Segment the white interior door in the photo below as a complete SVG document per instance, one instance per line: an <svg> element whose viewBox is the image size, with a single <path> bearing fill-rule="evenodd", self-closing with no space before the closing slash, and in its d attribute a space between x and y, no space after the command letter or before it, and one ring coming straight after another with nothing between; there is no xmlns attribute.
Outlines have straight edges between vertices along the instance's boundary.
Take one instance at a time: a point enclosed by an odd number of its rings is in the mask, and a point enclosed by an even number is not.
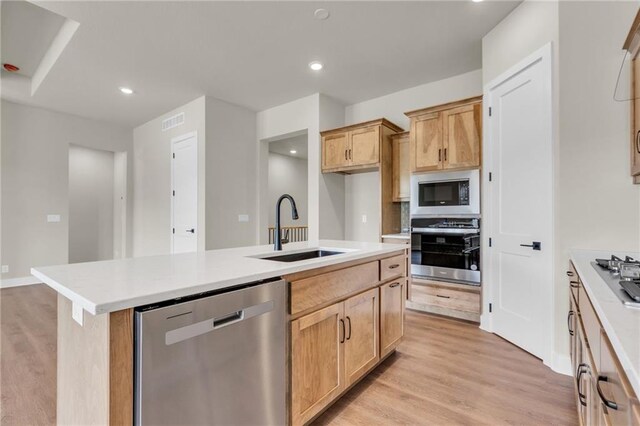
<svg viewBox="0 0 640 426"><path fill-rule="evenodd" d="M197 226L197 199L198 187L197 164L197 136L194 132L172 140L172 231L172 253L195 252L197 248L198 231Z"/></svg>
<svg viewBox="0 0 640 426"><path fill-rule="evenodd" d="M489 300L492 310L489 314L492 331L538 357L546 359L553 335L551 331L552 303L551 299L552 279L552 202L553 150L551 76L551 46L547 46L485 88L485 104L492 109L486 122L485 157L485 188L487 195L483 214L486 240L485 263L484 286L489 288Z"/></svg>

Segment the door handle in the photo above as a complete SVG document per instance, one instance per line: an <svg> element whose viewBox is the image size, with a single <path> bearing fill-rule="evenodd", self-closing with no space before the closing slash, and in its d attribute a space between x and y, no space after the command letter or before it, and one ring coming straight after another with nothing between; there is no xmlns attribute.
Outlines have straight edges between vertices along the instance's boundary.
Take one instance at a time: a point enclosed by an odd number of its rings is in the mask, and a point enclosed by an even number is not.
<svg viewBox="0 0 640 426"><path fill-rule="evenodd" d="M585 394L582 393L581 384L581 376L586 372L585 368L589 367L585 364L581 363L578 367L576 375L576 382L578 395L580 404L584 406L587 406L586 398Z"/></svg>
<svg viewBox="0 0 640 426"><path fill-rule="evenodd" d="M445 148L444 151L444 161L447 161L447 148Z"/></svg>
<svg viewBox="0 0 640 426"><path fill-rule="evenodd" d="M348 337L347 335L346 340L350 340L351 336L351 320L349 316L346 317L346 318L348 322Z"/></svg>
<svg viewBox="0 0 640 426"><path fill-rule="evenodd" d="M541 242L537 242L535 241L531 243L533 244L520 244L521 247L529 247L533 249L533 250L540 251L541 249Z"/></svg>
<svg viewBox="0 0 640 426"><path fill-rule="evenodd" d="M438 160L439 162L442 161L442 149L439 149L438 152Z"/></svg>
<svg viewBox="0 0 640 426"><path fill-rule="evenodd" d="M340 340L340 343L344 343L345 342L346 332L345 327L345 323L343 319L339 319L339 320L341 324L342 332L342 336Z"/></svg>
<svg viewBox="0 0 640 426"><path fill-rule="evenodd" d="M186 232L194 234L195 233L195 229L193 228L186 230Z"/></svg>
<svg viewBox="0 0 640 426"><path fill-rule="evenodd" d="M574 332L571 328L571 319L574 314L574 310L570 310L568 314L567 322L568 324L568 329L570 336L574 336Z"/></svg>

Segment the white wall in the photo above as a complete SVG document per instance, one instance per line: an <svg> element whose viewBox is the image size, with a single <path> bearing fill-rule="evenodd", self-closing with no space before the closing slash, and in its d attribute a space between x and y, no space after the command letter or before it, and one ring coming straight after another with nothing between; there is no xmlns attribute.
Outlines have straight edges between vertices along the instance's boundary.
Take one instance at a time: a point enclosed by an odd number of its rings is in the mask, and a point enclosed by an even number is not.
<svg viewBox="0 0 640 426"><path fill-rule="evenodd" d="M315 94L259 112L257 116L257 168L258 208L259 216L256 231L262 243L267 241L267 230L269 219L268 182L268 141L294 136L307 132L308 136L308 215L309 239L329 238L344 239L344 186L344 177L332 174L322 175L320 167L320 131L326 128L337 127L343 124L344 108L341 104L323 95Z"/></svg>
<svg viewBox="0 0 640 426"><path fill-rule="evenodd" d="M68 149L70 144L105 150L132 152L132 141L130 129L2 100L1 157L1 192L2 204L1 219L2 237L1 264L10 266L9 273L2 274L2 279L29 277L31 267L68 263L69 240ZM61 223L48 223L45 217L49 214L61 214ZM132 193L132 167L128 165L128 193ZM128 216L133 213L129 202Z"/></svg>
<svg viewBox="0 0 640 426"><path fill-rule="evenodd" d="M352 124L384 117L409 131L409 119L404 114L405 112L446 103L475 96L482 95L482 73L480 69L471 72L430 83L425 84L359 103L347 106L345 110L346 124ZM345 176L345 236L346 240L370 241L375 242L379 241L380 223L379 190L379 171ZM367 222L363 223L362 219L363 215L367 217Z"/></svg>
<svg viewBox="0 0 640 426"><path fill-rule="evenodd" d="M69 263L73 263L114 259L114 152L99 150L70 145L69 150Z"/></svg>
<svg viewBox="0 0 640 426"><path fill-rule="evenodd" d="M205 223L205 144L206 138L205 97L201 97L183 106L178 108L137 127L133 131L134 157L134 203L133 228L134 256L141 256L171 253L171 194L171 139L195 131L198 139L198 250L204 249L206 236ZM181 112L185 113L185 124L163 132L160 123L165 119Z"/></svg>
<svg viewBox="0 0 640 426"><path fill-rule="evenodd" d="M638 1L628 2L561 2L559 10L560 22L560 117L559 175L557 193L557 216L556 315L558 319L556 342L559 351L568 352L568 338L565 321L568 302L568 288L565 273L568 261L568 250L572 248L615 250L640 252L640 185L633 185L629 174L630 102L614 102L613 96L616 79L624 54L621 48L638 9Z"/></svg>
<svg viewBox="0 0 640 426"><path fill-rule="evenodd" d="M286 193L292 196L296 202L299 218L298 220L292 220L290 213L290 208L286 200L283 204L281 215L281 226L300 226L307 225L308 217L308 171L307 160L270 152L269 155L269 173L268 177L269 197L269 222L270 226L274 226L275 222L275 209L277 200L281 195Z"/></svg>
<svg viewBox="0 0 640 426"><path fill-rule="evenodd" d="M255 148L256 132L256 112L207 96L206 101L206 250L221 248L254 245L257 241L255 231L257 219L256 183L256 152ZM249 222L239 222L238 215L249 215Z"/></svg>

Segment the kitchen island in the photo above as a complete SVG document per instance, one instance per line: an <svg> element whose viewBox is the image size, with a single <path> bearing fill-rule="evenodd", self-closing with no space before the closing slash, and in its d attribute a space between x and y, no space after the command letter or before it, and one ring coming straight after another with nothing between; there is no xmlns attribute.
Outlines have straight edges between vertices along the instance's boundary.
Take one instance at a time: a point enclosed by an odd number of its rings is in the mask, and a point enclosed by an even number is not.
<svg viewBox="0 0 640 426"><path fill-rule="evenodd" d="M215 292L231 291L249 283L283 277L287 286L287 349L288 353L287 398L288 424L303 424L314 418L391 353L402 338L408 255L406 246L390 244L322 241L288 244L282 254L300 253L319 248L337 253L329 256L286 262L264 259L275 254L272 246L259 246L38 268L31 273L58 292L58 391L57 416L59 424L132 424L134 417L134 308Z"/></svg>

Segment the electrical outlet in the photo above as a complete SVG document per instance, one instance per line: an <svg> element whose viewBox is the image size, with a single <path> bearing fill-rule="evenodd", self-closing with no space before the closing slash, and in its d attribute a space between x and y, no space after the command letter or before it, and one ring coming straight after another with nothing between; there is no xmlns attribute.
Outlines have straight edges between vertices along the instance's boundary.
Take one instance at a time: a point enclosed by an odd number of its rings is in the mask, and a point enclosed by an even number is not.
<svg viewBox="0 0 640 426"><path fill-rule="evenodd" d="M1 273L8 273L9 271L9 265L2 265L1 268Z"/></svg>
<svg viewBox="0 0 640 426"><path fill-rule="evenodd" d="M241 222L249 222L249 215L243 214L242 214L238 216L238 221Z"/></svg>
<svg viewBox="0 0 640 426"><path fill-rule="evenodd" d="M367 217L366 215L362 215L362 223L367 223Z"/></svg>
<svg viewBox="0 0 640 426"><path fill-rule="evenodd" d="M61 216L59 215L47 215L47 222L52 223L57 223L61 221Z"/></svg>

